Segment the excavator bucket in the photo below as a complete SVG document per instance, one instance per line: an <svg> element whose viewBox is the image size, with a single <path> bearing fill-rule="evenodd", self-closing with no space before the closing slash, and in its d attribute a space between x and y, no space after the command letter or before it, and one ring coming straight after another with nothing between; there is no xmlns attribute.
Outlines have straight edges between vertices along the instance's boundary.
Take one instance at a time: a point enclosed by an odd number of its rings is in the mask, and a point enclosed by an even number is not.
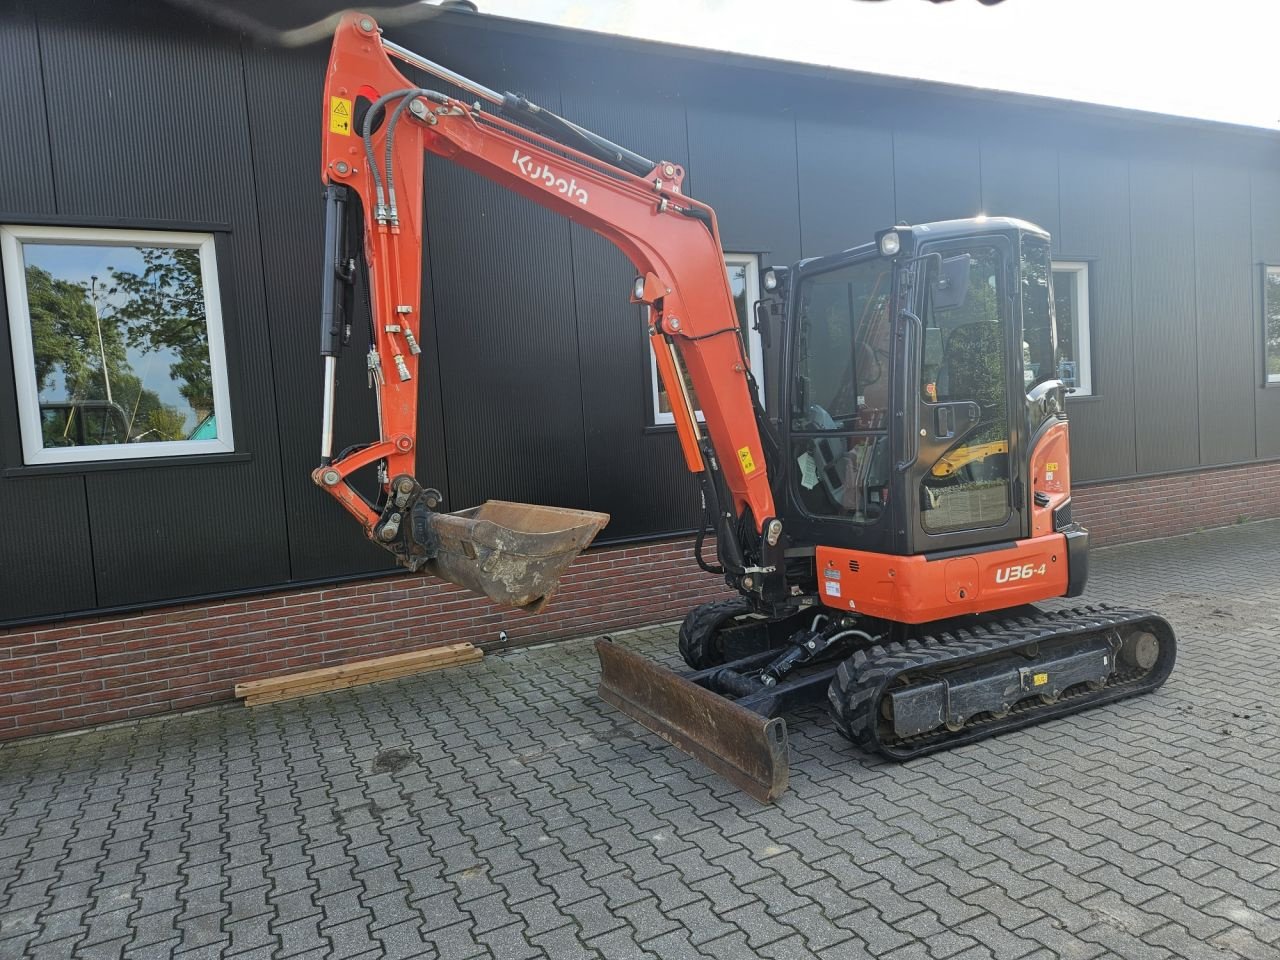
<svg viewBox="0 0 1280 960"><path fill-rule="evenodd" d="M603 637L595 642L601 666L601 678L598 690L599 696L668 742L681 749L762 803L772 802L788 788L789 768L786 725L784 719L764 717Z"/></svg>
<svg viewBox="0 0 1280 960"><path fill-rule="evenodd" d="M610 518L603 513L502 501L489 501L480 506L454 513L431 513L429 521L437 546L437 555L424 566L432 575L482 594L499 604L523 608L536 612L548 602L566 568L585 549Z"/></svg>

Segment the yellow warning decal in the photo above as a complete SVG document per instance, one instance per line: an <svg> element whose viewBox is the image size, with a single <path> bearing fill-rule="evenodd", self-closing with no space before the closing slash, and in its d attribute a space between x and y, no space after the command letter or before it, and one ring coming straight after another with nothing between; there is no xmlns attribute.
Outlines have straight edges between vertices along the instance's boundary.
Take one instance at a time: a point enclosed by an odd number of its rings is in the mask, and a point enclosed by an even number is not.
<svg viewBox="0 0 1280 960"><path fill-rule="evenodd" d="M350 135L351 127L352 101L341 97L333 96L330 99L329 122L329 129L331 133L343 135Z"/></svg>
<svg viewBox="0 0 1280 960"><path fill-rule="evenodd" d="M1059 468L1059 464L1056 462L1050 462L1045 465L1045 470L1052 472L1057 472Z"/></svg>
<svg viewBox="0 0 1280 960"><path fill-rule="evenodd" d="M1047 684L1050 676L1046 673L1038 673L1033 676L1033 686L1039 687Z"/></svg>
<svg viewBox="0 0 1280 960"><path fill-rule="evenodd" d="M756 471L756 466L749 447L744 446L736 451L745 474L750 474Z"/></svg>

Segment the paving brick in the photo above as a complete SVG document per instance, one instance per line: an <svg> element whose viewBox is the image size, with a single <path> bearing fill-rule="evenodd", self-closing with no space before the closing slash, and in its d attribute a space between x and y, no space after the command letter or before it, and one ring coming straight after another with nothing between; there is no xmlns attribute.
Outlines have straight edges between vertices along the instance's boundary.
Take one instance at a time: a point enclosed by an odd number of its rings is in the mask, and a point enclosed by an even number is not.
<svg viewBox="0 0 1280 960"><path fill-rule="evenodd" d="M1146 604L1168 616L1186 639L1177 669L1161 692L899 766L861 758L839 739L820 708L792 717L793 789L778 805L760 807L595 700L595 658L586 640L489 657L480 665L252 711L220 709L73 736L0 745L0 957L157 957L478 958L775 957L1065 960L1280 957L1280 740L1271 691L1280 683L1271 634L1280 618L1280 524L1258 524L1170 541L1098 551L1088 600ZM620 641L672 664L673 625L621 635ZM380 752L405 749L412 761L395 772L372 772Z"/></svg>

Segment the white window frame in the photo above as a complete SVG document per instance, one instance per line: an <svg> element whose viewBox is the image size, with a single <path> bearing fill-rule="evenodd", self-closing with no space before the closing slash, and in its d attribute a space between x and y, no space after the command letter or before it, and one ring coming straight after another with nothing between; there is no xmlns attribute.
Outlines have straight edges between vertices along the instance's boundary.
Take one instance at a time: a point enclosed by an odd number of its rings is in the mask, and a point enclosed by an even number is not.
<svg viewBox="0 0 1280 960"><path fill-rule="evenodd" d="M1270 373L1267 369L1269 358L1267 354L1267 297L1271 276L1280 276L1280 266L1265 264L1263 268L1262 315L1262 353L1264 384L1280 384L1280 374Z"/></svg>
<svg viewBox="0 0 1280 960"><path fill-rule="evenodd" d="M753 310L755 302L760 299L759 282L759 257L754 254L725 253L724 258L727 276L729 266L745 266L747 303L749 311ZM747 345L751 370L759 388L761 404L765 403L764 380L763 347L759 331L755 329L754 322L749 317L748 324L749 335ZM655 358L650 348L651 399L654 426L674 425L674 413L660 411L659 379ZM700 408L695 414L701 423L705 420Z"/></svg>
<svg viewBox="0 0 1280 960"><path fill-rule="evenodd" d="M1089 261L1053 260L1050 267L1054 274L1071 273L1074 286L1074 301L1077 312L1073 329L1077 386L1068 390L1069 396L1092 396L1090 343L1089 276Z"/></svg>
<svg viewBox="0 0 1280 960"><path fill-rule="evenodd" d="M24 462L29 465L73 463L198 455L235 452L226 368L226 356L214 239L211 234L161 231L22 225L0 225L0 257L5 283ZM165 441L44 448L42 431L23 248L25 243L155 247L198 249L207 326L214 408L218 432L217 439Z"/></svg>

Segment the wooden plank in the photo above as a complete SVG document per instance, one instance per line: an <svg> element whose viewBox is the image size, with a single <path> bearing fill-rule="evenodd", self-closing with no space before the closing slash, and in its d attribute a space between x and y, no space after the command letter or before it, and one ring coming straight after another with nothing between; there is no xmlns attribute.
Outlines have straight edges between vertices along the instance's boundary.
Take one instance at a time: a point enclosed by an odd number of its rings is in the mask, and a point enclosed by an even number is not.
<svg viewBox="0 0 1280 960"><path fill-rule="evenodd" d="M240 696L247 697L301 690L311 691L348 680L371 681L390 675L401 675L464 663L473 662L482 658L482 652L473 648L469 650L453 650L428 658L397 659L389 663L377 660L356 662L318 671L308 671L289 677L271 678L257 686L238 685L237 691Z"/></svg>
<svg viewBox="0 0 1280 960"><path fill-rule="evenodd" d="M460 658L450 662L435 662L425 665L407 666L376 673L359 674L315 683L304 686L256 694L244 698L245 706L253 706L317 694L345 689L352 687L406 677L447 667L478 661L481 657Z"/></svg>
<svg viewBox="0 0 1280 960"><path fill-rule="evenodd" d="M475 651L475 655L459 655L448 660L439 660L426 664L412 664L355 674L282 689L255 693L244 698L246 706L303 696L321 692L344 689L354 686L400 678L452 666L475 662L481 659L480 651Z"/></svg>
<svg viewBox="0 0 1280 960"><path fill-rule="evenodd" d="M436 658L427 663L423 662L370 667L362 670L349 672L343 676L322 678L303 683L295 683L276 689L257 690L247 696L257 696L301 690L321 689L336 683L344 683L350 680L358 682L375 680L391 676L401 676L442 667L473 662L482 658L473 653L459 653L449 657Z"/></svg>
<svg viewBox="0 0 1280 960"><path fill-rule="evenodd" d="M460 643L368 660L354 662L236 684L234 693L238 697L245 697L267 692L273 692L326 680L337 679L366 672L412 665L426 668L437 662L453 663L456 656L461 655L478 660L483 654L470 643Z"/></svg>
<svg viewBox="0 0 1280 960"><path fill-rule="evenodd" d="M440 667L472 662L481 659L480 651L457 651L450 655L389 664L382 664L377 661L366 661L345 665L341 671L321 676L307 676L302 679L278 678L279 682L270 683L263 686L243 691L240 696L247 697L297 690L311 690L348 679L371 680L391 674L400 675L428 670Z"/></svg>

